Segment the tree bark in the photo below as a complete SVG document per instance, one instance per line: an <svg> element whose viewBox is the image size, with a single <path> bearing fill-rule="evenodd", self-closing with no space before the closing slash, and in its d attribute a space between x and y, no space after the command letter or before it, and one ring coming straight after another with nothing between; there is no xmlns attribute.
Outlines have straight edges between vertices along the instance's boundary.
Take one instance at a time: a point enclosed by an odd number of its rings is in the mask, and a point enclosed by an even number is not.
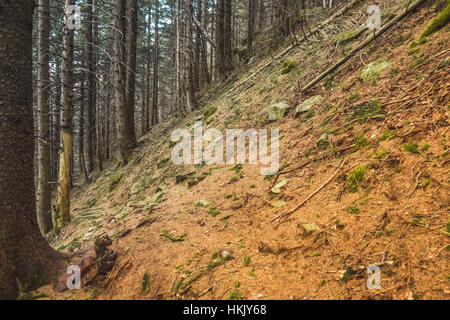
<svg viewBox="0 0 450 320"><path fill-rule="evenodd" d="M216 73L219 77L223 78L225 74L224 50L224 4L225 0L217 0L216 15Z"/></svg>
<svg viewBox="0 0 450 320"><path fill-rule="evenodd" d="M74 0L65 0L65 24L63 30L63 56L62 75L61 80L62 84L60 126L60 147L59 164L58 187L58 201L54 219L54 223L55 231L58 232L71 221L70 212L70 189L71 175L72 153L72 114L73 92L73 81L72 77L73 69L73 52L74 30L67 25L67 18L73 14L68 11L68 7L74 4Z"/></svg>
<svg viewBox="0 0 450 320"><path fill-rule="evenodd" d="M0 299L16 299L18 292L18 283L32 290L52 279L56 271L61 265L61 258L47 243L41 234L38 226L36 212L36 200L33 173L34 136L33 131L32 88L32 24L34 5L34 1L10 1L7 6L0 6L0 80L0 138L0 214Z"/></svg>
<svg viewBox="0 0 450 320"><path fill-rule="evenodd" d="M154 46L154 56L153 83L152 106L152 125L156 125L159 121L158 98L158 93L159 89L158 85L159 81L158 77L159 65L159 0L156 0L155 5L155 23L154 27L155 31Z"/></svg>
<svg viewBox="0 0 450 320"><path fill-rule="evenodd" d="M254 16L255 10L255 1L253 0L249 0L248 11L248 24L247 43L247 51L250 53L252 51L253 37L254 33L254 29L255 15Z"/></svg>
<svg viewBox="0 0 450 320"><path fill-rule="evenodd" d="M81 88L80 86L81 96L80 104L79 131L79 169L81 173L84 177L86 183L89 183L89 177L87 173L86 163L85 159L84 142L85 129L84 131L85 105L85 73L86 72L82 71ZM82 70L85 67L84 62L82 64Z"/></svg>
<svg viewBox="0 0 450 320"><path fill-rule="evenodd" d="M204 8L201 14L201 29L205 31L201 39L201 63L202 77L203 81L206 86L210 84L211 80L208 70L208 64L207 45L206 40L207 38L206 27L208 23L208 0L204 0Z"/></svg>
<svg viewBox="0 0 450 320"><path fill-rule="evenodd" d="M195 107L194 87L193 70L193 59L192 36L192 31L193 11L192 0L185 0L185 10L186 20L185 24L186 40L185 47L186 69L186 80L185 84L186 88L186 108L188 113L192 112Z"/></svg>
<svg viewBox="0 0 450 320"><path fill-rule="evenodd" d="M130 129L131 139L136 140L135 128L134 119L135 100L136 72L136 51L138 31L137 24L137 19L138 7L137 0L130 0L128 10L128 19L129 23L128 30L128 40L127 63L127 79L126 83L127 101L128 108L131 128Z"/></svg>
<svg viewBox="0 0 450 320"><path fill-rule="evenodd" d="M87 83L87 114L86 129L88 172L92 172L94 168L94 150L96 130L95 117L95 65L94 60L93 37L93 0L88 0L87 12L86 48L87 66L88 70Z"/></svg>
<svg viewBox="0 0 450 320"><path fill-rule="evenodd" d="M232 0L224 0L224 38L223 36L224 44L224 56L225 72L225 76L227 76L233 71L232 52Z"/></svg>
<svg viewBox="0 0 450 320"><path fill-rule="evenodd" d="M50 30L50 15L49 0L40 0L38 12L39 45L38 52L38 133L39 137L38 146L38 189L37 216L40 229L43 234L47 233L53 228L51 210L51 187L49 183L51 178L51 170L50 151L51 141L49 124L50 116L49 100L50 96L49 93L50 79L49 60L50 50L49 42Z"/></svg>
<svg viewBox="0 0 450 320"><path fill-rule="evenodd" d="M115 71L114 80L114 91L118 144L119 151L121 156L122 164L127 164L129 155L136 144L136 142L131 131L132 127L131 122L135 119L131 119L126 102L126 76L125 53L125 33L126 29L125 2L124 0L115 0L116 11L115 26L114 49L114 67Z"/></svg>

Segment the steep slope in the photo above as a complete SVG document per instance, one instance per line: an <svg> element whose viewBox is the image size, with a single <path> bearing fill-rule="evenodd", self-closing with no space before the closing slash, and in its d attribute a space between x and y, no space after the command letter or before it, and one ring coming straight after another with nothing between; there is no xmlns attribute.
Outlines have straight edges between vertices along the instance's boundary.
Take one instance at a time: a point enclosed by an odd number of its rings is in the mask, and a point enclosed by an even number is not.
<svg viewBox="0 0 450 320"><path fill-rule="evenodd" d="M443 2L428 1L364 49L331 75L307 92L299 89L349 52L368 36L368 31L360 27L365 23L365 9L371 1L362 1L342 16L243 83L253 73L269 62L269 57L256 65L246 65L231 78L237 81L199 94L201 108L184 120L171 119L154 127L141 141L127 167L120 167L113 163L89 185L77 186L73 193L73 223L51 241L56 248L70 252L90 247L95 236L108 233L119 256L115 266L108 276L100 277L80 291L53 292L48 286L40 290L53 298L148 299L449 299L449 160L448 156L449 100L449 26L444 27L424 40L417 42L424 28L443 9ZM204 128L278 128L280 132L280 172L274 176L260 176L259 165L174 165L170 159L172 129L192 128L194 119L204 119ZM368 290L366 269L371 263L381 267L381 290ZM402 10L406 1L381 1L384 22ZM268 106L285 100L290 107L285 116L269 122ZM296 107L315 96L320 96L310 109L296 113ZM297 207L304 199L310 199L285 219L272 219ZM272 187L282 181L287 182L277 194Z"/></svg>

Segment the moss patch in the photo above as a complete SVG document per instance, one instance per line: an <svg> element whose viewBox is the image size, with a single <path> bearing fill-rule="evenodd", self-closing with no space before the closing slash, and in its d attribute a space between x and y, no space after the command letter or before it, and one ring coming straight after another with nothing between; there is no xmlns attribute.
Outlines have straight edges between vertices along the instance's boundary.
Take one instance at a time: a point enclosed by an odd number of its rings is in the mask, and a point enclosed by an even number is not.
<svg viewBox="0 0 450 320"><path fill-rule="evenodd" d="M446 25L450 20L450 0L446 0L446 5L443 11L431 21L429 25L426 27L421 35L419 40L429 36L437 31Z"/></svg>
<svg viewBox="0 0 450 320"><path fill-rule="evenodd" d="M362 71L360 75L360 78L362 82L367 83L371 83L379 79L379 73L386 68L389 67L390 63L386 61L382 61L380 62L373 62L366 66Z"/></svg>
<svg viewBox="0 0 450 320"><path fill-rule="evenodd" d="M122 173L116 173L112 178L110 181L109 186L109 191L110 191L114 190L121 180L122 178Z"/></svg>
<svg viewBox="0 0 450 320"><path fill-rule="evenodd" d="M357 166L352 172L348 180L347 179L346 188L347 190L352 193L357 192L358 188L358 182L362 182L365 180L365 176L366 170L365 166Z"/></svg>
<svg viewBox="0 0 450 320"><path fill-rule="evenodd" d="M367 28L363 27L365 28L354 29L356 30L350 30L343 32L337 36L336 35L335 41L339 44L344 44L349 42L355 39L361 35L365 30Z"/></svg>

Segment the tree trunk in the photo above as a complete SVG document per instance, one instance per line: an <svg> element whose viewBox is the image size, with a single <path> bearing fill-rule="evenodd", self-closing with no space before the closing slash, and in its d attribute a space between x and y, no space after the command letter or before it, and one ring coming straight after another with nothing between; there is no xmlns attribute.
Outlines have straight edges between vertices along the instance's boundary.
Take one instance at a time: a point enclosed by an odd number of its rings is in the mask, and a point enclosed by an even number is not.
<svg viewBox="0 0 450 320"><path fill-rule="evenodd" d="M188 113L192 112L194 110L195 104L193 76L193 59L192 36L193 8L191 0L185 0L185 10L186 20L185 24L186 40L185 48L186 68L186 84L185 82L186 90L186 105Z"/></svg>
<svg viewBox="0 0 450 320"><path fill-rule="evenodd" d="M60 257L47 243L41 234L38 226L36 212L36 202L33 174L33 152L34 148L33 125L32 96L32 25L34 1L10 1L8 6L0 7L0 80L0 195L0 211L0 299L16 299L18 292L18 284L27 285L29 290L36 288L52 278L61 261Z"/></svg>
<svg viewBox="0 0 450 320"><path fill-rule="evenodd" d="M51 210L51 187L49 183L51 178L51 169L50 152L51 140L49 124L50 117L49 98L50 75L49 66L49 45L50 25L49 21L50 17L49 4L49 0L39 0L38 20L39 37L38 60L38 131L39 138L38 147L38 190L37 217L40 229L43 234L47 233L53 228Z"/></svg>
<svg viewBox="0 0 450 320"><path fill-rule="evenodd" d="M156 0L155 5L155 23L154 27L155 31L154 48L154 62L153 83L152 106L152 125L156 125L159 121L158 98L158 90L159 92L158 84L159 78L158 80L159 57L159 0Z"/></svg>
<svg viewBox="0 0 450 320"><path fill-rule="evenodd" d="M175 87L176 101L176 109L179 110L180 108L181 89L180 82L181 75L180 56L180 52L181 48L180 43L181 43L180 28L180 0L176 0L176 14L175 12L176 18L176 50L175 55L176 53L175 60L176 78L175 83L176 83Z"/></svg>
<svg viewBox="0 0 450 320"><path fill-rule="evenodd" d="M74 32L73 28L68 27L66 20L72 13L68 11L68 7L74 4L74 0L66 0L65 5L66 18L63 30L63 61L61 83L62 81L61 110L60 121L61 125L60 132L60 147L59 164L58 187L58 203L55 214L54 221L55 231L57 232L71 221L70 212L70 184L72 156L72 118L73 86L72 78L73 68L73 50Z"/></svg>
<svg viewBox="0 0 450 320"><path fill-rule="evenodd" d="M225 76L227 76L233 71L232 54L232 0L224 0L224 38L223 36L224 44L224 56L225 72Z"/></svg>
<svg viewBox="0 0 450 320"><path fill-rule="evenodd" d="M206 86L210 84L211 80L208 70L208 60L207 49L206 36L204 35L201 39L201 62L202 78L203 82ZM201 22L203 30L206 32L206 27L208 23L208 0L204 0L204 8L201 14Z"/></svg>
<svg viewBox="0 0 450 320"><path fill-rule="evenodd" d="M85 132L84 128L85 108L85 71L82 72L81 87L80 89L81 93L80 107L79 139L79 167L81 174L83 174L86 183L89 183L89 177L88 177L84 152L84 138ZM82 64L82 70L85 67L84 62Z"/></svg>
<svg viewBox="0 0 450 320"><path fill-rule="evenodd" d="M201 81L200 76L200 72L201 38L201 33L200 26L196 26L194 30L195 30L195 46L194 51L193 72L194 88L194 92L198 91L200 88L200 83ZM201 22L201 20L202 0L197 0L197 6L196 19ZM193 21L195 18L193 13L193 15Z"/></svg>
<svg viewBox="0 0 450 320"><path fill-rule="evenodd" d="M114 82L114 88L117 130L118 144L122 162L124 165L128 163L128 159L129 155L136 144L136 140L133 138L131 122L135 119L131 119L126 102L126 85L125 46L125 33L126 29L125 2L124 0L116 0L115 3L116 9L114 47L114 57L115 63L114 67L115 71Z"/></svg>
<svg viewBox="0 0 450 320"><path fill-rule="evenodd" d="M146 98L145 129L145 133L148 133L150 128L150 91L151 85L150 87L151 80L150 82L151 66L151 6L149 6L148 11L147 35L147 65L146 84L147 82L146 91Z"/></svg>
<svg viewBox="0 0 450 320"><path fill-rule="evenodd" d="M95 121L95 79L94 66L95 68L94 60L93 37L93 0L89 0L87 8L88 12L87 16L86 51L88 73L87 80L87 112L86 131L87 149L88 171L92 172L94 168L94 151L96 126Z"/></svg>
<svg viewBox="0 0 450 320"><path fill-rule="evenodd" d="M224 49L224 2L227 0L217 0L216 15L216 42L217 46L216 47L216 74L222 79L225 75Z"/></svg>
<svg viewBox="0 0 450 320"><path fill-rule="evenodd" d="M247 44L247 50L249 54L252 50L253 38L254 30L254 24L255 18L254 20L255 5L255 1L253 0L249 0L248 11L248 25Z"/></svg>
<svg viewBox="0 0 450 320"><path fill-rule="evenodd" d="M128 108L131 128L130 129L131 139L136 140L135 128L134 121L135 98L136 66L136 47L138 32L137 23L137 19L138 7L137 0L130 0L128 10L128 19L129 23L128 30L128 40L127 63L127 79L126 83L127 101Z"/></svg>

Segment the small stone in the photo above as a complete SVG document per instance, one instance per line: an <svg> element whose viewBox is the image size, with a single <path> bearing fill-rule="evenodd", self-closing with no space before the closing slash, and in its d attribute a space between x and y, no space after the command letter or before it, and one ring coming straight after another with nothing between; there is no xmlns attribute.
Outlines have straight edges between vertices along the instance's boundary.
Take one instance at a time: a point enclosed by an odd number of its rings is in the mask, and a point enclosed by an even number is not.
<svg viewBox="0 0 450 320"><path fill-rule="evenodd" d="M273 121L281 119L285 116L286 111L289 109L289 105L285 102L280 102L275 104L274 104L269 107L268 110L269 117L269 121Z"/></svg>
<svg viewBox="0 0 450 320"><path fill-rule="evenodd" d="M360 79L365 83L371 82L377 80L380 72L386 68L389 67L390 63L386 61L383 61L379 62L373 62L366 66L362 71L360 75Z"/></svg>
<svg viewBox="0 0 450 320"><path fill-rule="evenodd" d="M310 109L322 99L322 96L320 95L316 95L304 101L299 105L297 106L295 110L295 114L296 116L300 114L301 113L309 111Z"/></svg>
<svg viewBox="0 0 450 320"><path fill-rule="evenodd" d="M286 180L283 180L277 184L273 187L272 187L271 191L274 193L279 194L281 192L281 188L287 183Z"/></svg>
<svg viewBox="0 0 450 320"><path fill-rule="evenodd" d="M318 139L316 143L318 148L321 150L324 150L330 144L328 135L326 134L322 134L319 139Z"/></svg>
<svg viewBox="0 0 450 320"><path fill-rule="evenodd" d="M309 234L313 232L318 230L319 229L317 225L314 223L304 223L303 222L302 227L306 234Z"/></svg>

